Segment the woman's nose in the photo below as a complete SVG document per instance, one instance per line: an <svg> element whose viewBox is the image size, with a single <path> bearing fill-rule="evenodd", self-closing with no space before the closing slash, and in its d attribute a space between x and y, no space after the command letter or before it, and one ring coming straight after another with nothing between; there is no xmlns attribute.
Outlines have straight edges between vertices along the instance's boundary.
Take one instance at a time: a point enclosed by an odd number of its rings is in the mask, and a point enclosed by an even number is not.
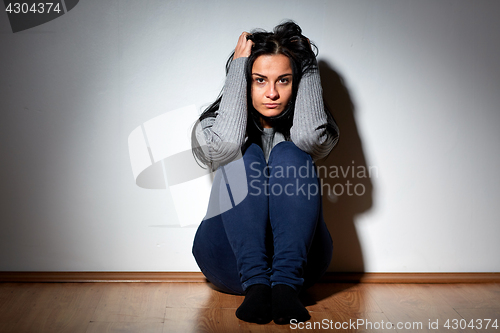
<svg viewBox="0 0 500 333"><path fill-rule="evenodd" d="M271 84L270 84L266 94L266 97L270 99L275 100L279 98L279 94L277 90L276 89L275 85Z"/></svg>

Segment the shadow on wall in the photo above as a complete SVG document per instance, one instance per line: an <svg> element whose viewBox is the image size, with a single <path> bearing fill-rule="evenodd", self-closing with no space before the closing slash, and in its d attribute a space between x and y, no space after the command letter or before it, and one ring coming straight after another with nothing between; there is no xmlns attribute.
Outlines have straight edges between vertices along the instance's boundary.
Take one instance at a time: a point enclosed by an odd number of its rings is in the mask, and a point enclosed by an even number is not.
<svg viewBox="0 0 500 333"><path fill-rule="evenodd" d="M324 219L332 236L334 249L332 262L328 271L345 272L364 272L364 260L354 221L356 215L367 211L372 207L373 201L372 195L373 191L372 177L376 177L378 171L374 168L367 166L356 124L354 114L354 105L340 75L326 61L319 61L319 67L325 101L332 112L339 127L340 137L337 145L326 159L317 162L319 175L322 180L323 198L323 209Z"/></svg>

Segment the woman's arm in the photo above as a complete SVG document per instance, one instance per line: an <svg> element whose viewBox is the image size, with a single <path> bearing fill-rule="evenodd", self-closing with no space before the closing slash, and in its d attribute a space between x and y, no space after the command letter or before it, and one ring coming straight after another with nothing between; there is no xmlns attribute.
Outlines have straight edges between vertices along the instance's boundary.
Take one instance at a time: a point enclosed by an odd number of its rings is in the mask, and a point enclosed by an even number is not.
<svg viewBox="0 0 500 333"><path fill-rule="evenodd" d="M302 150L308 153L316 160L327 156L338 141L339 133L338 127L332 116L328 117L324 105L319 70L316 68L303 76L299 85L295 106L293 125L290 131L291 140Z"/></svg>
<svg viewBox="0 0 500 333"><path fill-rule="evenodd" d="M247 120L247 85L245 77L245 67L248 55L250 54L253 43L251 40L247 40L248 33L244 32L240 36L236 47L234 56L227 75L220 105L215 117L210 117L202 120L197 129L196 135L201 146L206 145L202 149L207 157L213 165L217 167L230 161L237 157L241 152L241 147L244 143Z"/></svg>

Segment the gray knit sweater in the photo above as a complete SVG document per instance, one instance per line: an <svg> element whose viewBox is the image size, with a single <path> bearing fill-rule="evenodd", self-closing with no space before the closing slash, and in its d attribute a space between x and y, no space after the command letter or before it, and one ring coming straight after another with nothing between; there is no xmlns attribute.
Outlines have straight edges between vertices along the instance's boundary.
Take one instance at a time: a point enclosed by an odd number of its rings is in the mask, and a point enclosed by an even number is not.
<svg viewBox="0 0 500 333"><path fill-rule="evenodd" d="M245 66L247 58L243 57L233 60L229 69L223 90L223 96L216 117L205 118L196 127L196 137L205 156L212 162L213 166L222 165L241 156L241 149L246 139L246 128L248 115L247 110L247 85L245 75ZM299 148L312 156L315 161L326 156L338 141L339 131L337 126L332 120L327 127L328 120L324 107L319 72L316 70L303 76L299 85L296 99L293 124L290 130L291 141ZM262 147L267 161L271 150L276 144L285 140L283 134L278 132L274 133L274 129L265 129L262 138Z"/></svg>

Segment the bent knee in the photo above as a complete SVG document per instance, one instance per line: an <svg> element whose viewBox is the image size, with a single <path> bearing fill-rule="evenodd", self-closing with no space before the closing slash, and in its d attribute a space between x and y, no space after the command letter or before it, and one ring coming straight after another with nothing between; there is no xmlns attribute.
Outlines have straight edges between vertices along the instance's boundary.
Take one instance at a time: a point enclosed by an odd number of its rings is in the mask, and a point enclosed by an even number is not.
<svg viewBox="0 0 500 333"><path fill-rule="evenodd" d="M290 165L304 165L313 163L311 156L296 146L293 142L289 141L283 141L274 146L271 151L269 159L269 165L279 165L283 164Z"/></svg>

